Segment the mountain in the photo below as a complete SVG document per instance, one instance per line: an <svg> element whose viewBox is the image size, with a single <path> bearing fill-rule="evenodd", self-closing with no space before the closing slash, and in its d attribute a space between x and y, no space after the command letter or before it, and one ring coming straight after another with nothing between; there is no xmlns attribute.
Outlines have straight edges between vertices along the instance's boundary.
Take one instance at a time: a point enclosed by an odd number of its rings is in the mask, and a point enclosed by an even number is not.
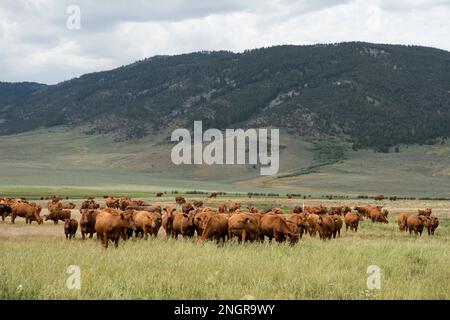
<svg viewBox="0 0 450 320"><path fill-rule="evenodd" d="M179 126L192 127L193 120L203 120L205 127L221 128L275 126L294 134L313 137L339 137L352 143L354 149L367 148L383 151L398 144L434 143L450 135L450 52L426 47L377 44L358 42L304 46L280 46L250 50L241 53L223 52L201 52L172 56L157 56L109 71L92 73L54 85L45 86L36 84L0 84L0 134L4 135L57 126L80 128L87 133L112 133L118 141L139 138Z"/></svg>
<svg viewBox="0 0 450 320"><path fill-rule="evenodd" d="M16 105L20 105L28 98L33 94L41 89L46 85L37 83L30 82L12 83L6 82L0 82L0 112L5 113L11 108Z"/></svg>

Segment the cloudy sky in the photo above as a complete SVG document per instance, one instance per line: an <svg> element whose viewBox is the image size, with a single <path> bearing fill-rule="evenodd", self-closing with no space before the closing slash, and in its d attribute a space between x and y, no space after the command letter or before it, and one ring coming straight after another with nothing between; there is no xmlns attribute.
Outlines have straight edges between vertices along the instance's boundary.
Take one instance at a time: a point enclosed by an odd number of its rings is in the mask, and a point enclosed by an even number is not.
<svg viewBox="0 0 450 320"><path fill-rule="evenodd" d="M90 72L114 68L140 59L158 54L173 54L204 50L217 50L222 49L235 51L279 44L300 44L327 43L356 40L381 43L412 44L436 47L450 51L450 0L243 0L213 0L209 1L189 0L118 0L114 1L98 0L0 0L0 81L34 81L52 84ZM80 29L67 28L67 21L71 26L76 20L69 9L69 5L77 5L80 10Z"/></svg>

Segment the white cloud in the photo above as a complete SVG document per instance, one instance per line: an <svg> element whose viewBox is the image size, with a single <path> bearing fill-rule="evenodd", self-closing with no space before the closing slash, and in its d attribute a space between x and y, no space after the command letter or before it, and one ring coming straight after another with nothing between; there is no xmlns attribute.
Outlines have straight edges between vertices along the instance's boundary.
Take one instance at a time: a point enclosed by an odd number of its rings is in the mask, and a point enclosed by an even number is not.
<svg viewBox="0 0 450 320"><path fill-rule="evenodd" d="M35 81L53 83L71 78L87 72L109 69L157 54L173 54L203 50L227 50L240 51L251 48L281 44L303 44L348 41L360 41L424 45L450 50L450 1L438 0L349 0L345 1L317 0L292 1L288 0L251 1L188 1L174 0L144 1L30 0L4 0L0 4L0 81ZM81 30L67 30L66 25L66 7L75 2L81 7Z"/></svg>

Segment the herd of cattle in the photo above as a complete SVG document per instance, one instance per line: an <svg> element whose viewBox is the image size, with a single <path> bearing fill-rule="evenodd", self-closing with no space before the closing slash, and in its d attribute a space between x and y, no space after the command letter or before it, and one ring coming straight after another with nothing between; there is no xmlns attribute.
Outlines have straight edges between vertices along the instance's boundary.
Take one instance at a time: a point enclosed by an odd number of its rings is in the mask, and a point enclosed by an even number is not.
<svg viewBox="0 0 450 320"><path fill-rule="evenodd" d="M116 198L104 195L105 206L101 207L93 198L86 199L80 206L81 217L79 222L71 217L71 209L75 209L75 204L63 202L56 196L48 204L48 214L44 216L45 220L51 220L56 224L60 221L64 221L64 231L67 239L74 238L79 225L83 240L87 235L91 239L95 232L106 249L111 240L117 248L120 237L125 241L133 236L147 239L149 235L156 237L162 226L167 236L177 238L181 234L184 238L197 236L199 240L215 240L219 242L236 237L239 242L254 241L264 241L266 236L270 242L273 238L278 242L288 242L293 245L307 232L313 238L317 233L322 240L339 237L343 224L352 231L357 232L359 221L369 219L373 222L388 223L388 211L380 206L356 206L353 210L347 206L332 207L328 208L322 205L312 206L295 206L287 216L280 207L262 211L252 206L242 210L239 202L222 203L216 208L204 207L202 201L196 199L189 204L184 197L178 196L175 199L176 204L163 206L149 204L144 201L127 198ZM38 204L22 199L2 198L0 202L0 213L3 222L10 214L13 225L17 217L25 218L26 223L36 222L41 225L44 221L40 216L41 208ZM418 215L398 214L397 219L399 230L421 235L426 227L429 235L433 235L439 224L438 218L433 215L430 208L418 209Z"/></svg>

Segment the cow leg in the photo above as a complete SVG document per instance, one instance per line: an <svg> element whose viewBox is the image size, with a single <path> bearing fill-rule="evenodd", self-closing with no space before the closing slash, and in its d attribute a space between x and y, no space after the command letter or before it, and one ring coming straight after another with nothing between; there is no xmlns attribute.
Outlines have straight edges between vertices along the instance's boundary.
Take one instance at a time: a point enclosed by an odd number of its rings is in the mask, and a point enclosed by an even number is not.
<svg viewBox="0 0 450 320"><path fill-rule="evenodd" d="M115 248L118 248L119 238L121 237L117 236L114 242L115 244Z"/></svg>
<svg viewBox="0 0 450 320"><path fill-rule="evenodd" d="M242 234L241 239L243 245L247 239L247 231L245 229L242 231Z"/></svg>
<svg viewBox="0 0 450 320"><path fill-rule="evenodd" d="M146 241L148 238L148 229L146 228L144 228L144 235L143 237Z"/></svg>
<svg viewBox="0 0 450 320"><path fill-rule="evenodd" d="M102 243L105 248L108 248L109 242L108 236L106 232L103 234Z"/></svg>

